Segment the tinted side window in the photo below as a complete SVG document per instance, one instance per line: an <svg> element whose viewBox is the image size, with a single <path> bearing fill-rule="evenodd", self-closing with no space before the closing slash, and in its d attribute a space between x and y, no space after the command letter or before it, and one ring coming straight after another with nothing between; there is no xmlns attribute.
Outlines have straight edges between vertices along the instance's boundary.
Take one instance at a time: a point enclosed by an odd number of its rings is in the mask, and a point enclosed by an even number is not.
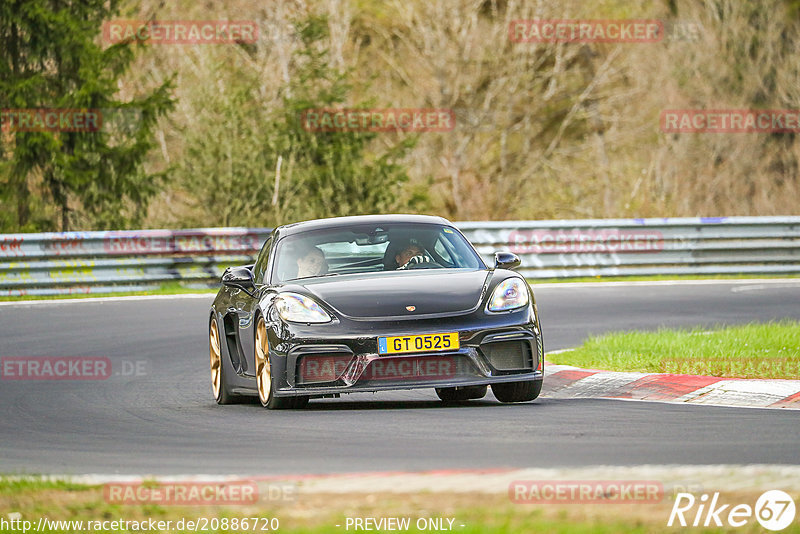
<svg viewBox="0 0 800 534"><path fill-rule="evenodd" d="M267 239L260 252L254 268L254 279L257 284L261 284L264 283L264 274L268 265L269 257L269 250L272 243L272 237Z"/></svg>
<svg viewBox="0 0 800 534"><path fill-rule="evenodd" d="M449 249L448 251L446 240L440 235L436 242L434 246L434 251L445 264L447 267L451 266L455 263L452 258Z"/></svg>

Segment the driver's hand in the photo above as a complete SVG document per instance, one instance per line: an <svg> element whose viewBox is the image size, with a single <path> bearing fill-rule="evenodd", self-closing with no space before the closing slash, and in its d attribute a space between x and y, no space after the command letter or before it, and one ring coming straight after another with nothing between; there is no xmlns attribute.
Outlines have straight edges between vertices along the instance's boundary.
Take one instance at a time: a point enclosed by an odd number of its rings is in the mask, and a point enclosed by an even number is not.
<svg viewBox="0 0 800 534"><path fill-rule="evenodd" d="M429 263L433 261L429 256L425 255L416 255L409 259L400 269L405 269L414 264Z"/></svg>

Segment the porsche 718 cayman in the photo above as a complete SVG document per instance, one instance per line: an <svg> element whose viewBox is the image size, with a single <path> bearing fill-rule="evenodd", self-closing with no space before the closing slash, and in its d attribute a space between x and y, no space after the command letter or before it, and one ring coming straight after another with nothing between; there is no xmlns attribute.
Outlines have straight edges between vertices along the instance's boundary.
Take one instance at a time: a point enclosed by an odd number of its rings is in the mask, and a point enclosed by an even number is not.
<svg viewBox="0 0 800 534"><path fill-rule="evenodd" d="M208 318L212 391L218 404L228 404L248 396L257 397L266 408L301 408L312 398L335 397L345 393L434 387L442 401L464 401L484 397L489 385L499 402L531 401L539 395L543 378L543 340L534 295L523 277L512 270L520 264L514 253L496 252L493 265L488 267L462 233L444 218L425 216L395 215L346 217L310 221L277 227L266 241L253 265L226 269Z"/></svg>

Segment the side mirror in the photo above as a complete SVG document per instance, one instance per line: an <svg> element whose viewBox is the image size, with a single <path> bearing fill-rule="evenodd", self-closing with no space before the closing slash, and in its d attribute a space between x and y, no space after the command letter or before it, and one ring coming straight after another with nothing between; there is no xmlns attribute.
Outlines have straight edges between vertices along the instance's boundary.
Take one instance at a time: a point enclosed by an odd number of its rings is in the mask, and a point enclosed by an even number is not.
<svg viewBox="0 0 800 534"><path fill-rule="evenodd" d="M248 292L255 288L253 272L250 269L248 265L243 267L230 267L225 270L221 278L222 285L239 288Z"/></svg>
<svg viewBox="0 0 800 534"><path fill-rule="evenodd" d="M509 270L517 268L521 263L520 258L515 254L508 252L495 252L494 256L495 260L495 269L509 269Z"/></svg>

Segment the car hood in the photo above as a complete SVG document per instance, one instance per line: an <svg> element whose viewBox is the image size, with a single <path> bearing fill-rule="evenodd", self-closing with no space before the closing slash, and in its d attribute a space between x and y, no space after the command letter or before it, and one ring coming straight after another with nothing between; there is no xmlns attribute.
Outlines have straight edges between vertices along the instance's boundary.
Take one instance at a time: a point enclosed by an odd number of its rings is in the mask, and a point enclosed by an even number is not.
<svg viewBox="0 0 800 534"><path fill-rule="evenodd" d="M306 291L343 314L352 318L413 317L436 314L458 314L473 312L480 304L491 272L485 270L469 271L435 270L391 272L379 275L363 275L323 278L307 282L304 286Z"/></svg>

